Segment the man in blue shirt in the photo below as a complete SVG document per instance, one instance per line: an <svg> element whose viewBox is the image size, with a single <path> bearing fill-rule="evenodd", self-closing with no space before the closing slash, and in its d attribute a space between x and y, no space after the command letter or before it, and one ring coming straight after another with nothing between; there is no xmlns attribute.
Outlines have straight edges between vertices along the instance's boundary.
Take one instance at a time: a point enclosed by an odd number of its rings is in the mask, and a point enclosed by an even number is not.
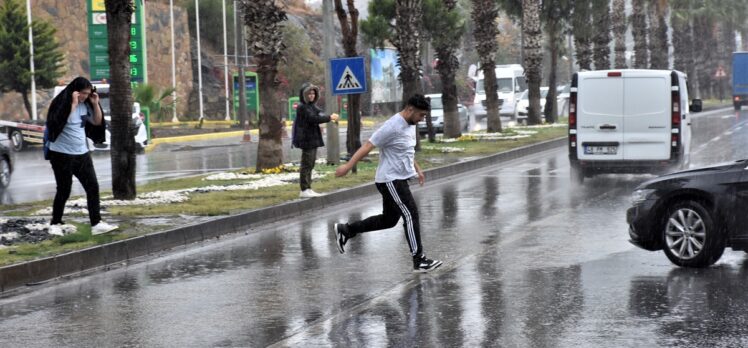
<svg viewBox="0 0 748 348"><path fill-rule="evenodd" d="M420 185L424 184L425 178L414 158L417 132L416 125L431 111L429 102L423 95L417 94L409 99L405 108L386 121L352 157L349 161L336 169L336 178L346 175L358 161L362 159L375 147L380 147L380 158L375 177L376 186L383 198L383 213L359 221L344 223L335 223L334 228L339 253L344 253L344 247L348 240L361 233L390 228L396 225L402 216L404 223L404 229L413 260L413 272L428 272L440 266L443 262L426 258L421 243L419 218L416 204L409 189L408 180L417 176Z"/></svg>

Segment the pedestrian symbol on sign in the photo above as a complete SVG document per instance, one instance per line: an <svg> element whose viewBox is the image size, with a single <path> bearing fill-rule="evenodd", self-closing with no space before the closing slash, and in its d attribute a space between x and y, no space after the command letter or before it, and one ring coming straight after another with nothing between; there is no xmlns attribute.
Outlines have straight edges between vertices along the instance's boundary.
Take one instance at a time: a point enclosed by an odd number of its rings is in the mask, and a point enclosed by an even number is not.
<svg viewBox="0 0 748 348"><path fill-rule="evenodd" d="M357 89L361 88L361 85L351 70L347 65L339 81L336 86L336 90L344 90Z"/></svg>

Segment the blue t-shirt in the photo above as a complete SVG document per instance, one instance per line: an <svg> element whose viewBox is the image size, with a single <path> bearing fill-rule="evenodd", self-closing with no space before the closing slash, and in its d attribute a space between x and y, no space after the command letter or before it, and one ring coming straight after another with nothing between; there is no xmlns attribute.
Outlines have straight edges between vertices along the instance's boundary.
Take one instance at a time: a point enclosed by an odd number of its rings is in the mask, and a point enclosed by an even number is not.
<svg viewBox="0 0 748 348"><path fill-rule="evenodd" d="M85 131L85 122L91 119L89 115L88 106L84 103L79 103L70 115L64 128L54 142L50 142L50 151L72 155L81 155L89 152Z"/></svg>
<svg viewBox="0 0 748 348"><path fill-rule="evenodd" d="M378 129L373 133L369 140L372 144L380 149L380 160L376 171L375 182L380 183L390 182L396 180L406 180L416 176L416 172L414 162L416 139L416 126L408 124L406 120L398 113L393 116Z"/></svg>

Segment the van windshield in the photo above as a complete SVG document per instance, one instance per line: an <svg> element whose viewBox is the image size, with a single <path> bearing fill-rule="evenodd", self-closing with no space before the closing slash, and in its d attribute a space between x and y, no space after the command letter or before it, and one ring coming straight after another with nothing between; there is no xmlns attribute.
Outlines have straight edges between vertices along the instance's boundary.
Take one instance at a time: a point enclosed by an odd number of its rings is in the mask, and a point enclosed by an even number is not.
<svg viewBox="0 0 748 348"><path fill-rule="evenodd" d="M498 92L504 92L502 93L512 92L512 83L511 78L497 78L497 88ZM477 80L476 92L481 94L485 94L484 83L484 79ZM524 78L522 78L522 82L524 82ZM518 80L519 83L519 77Z"/></svg>

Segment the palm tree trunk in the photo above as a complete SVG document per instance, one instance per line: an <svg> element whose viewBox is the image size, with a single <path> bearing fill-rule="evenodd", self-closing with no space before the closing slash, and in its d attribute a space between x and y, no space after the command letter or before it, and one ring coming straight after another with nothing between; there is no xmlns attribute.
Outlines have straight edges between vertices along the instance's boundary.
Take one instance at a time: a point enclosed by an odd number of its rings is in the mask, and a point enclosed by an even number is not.
<svg viewBox="0 0 748 348"><path fill-rule="evenodd" d="M421 93L420 76L420 57L419 53L420 41L420 23L422 16L422 0L396 0L396 17L395 38L393 43L397 48L399 52L400 79L403 85L402 105L404 106L408 99L414 94Z"/></svg>
<svg viewBox="0 0 748 348"><path fill-rule="evenodd" d="M632 33L634 41L634 68L641 69L645 69L649 67L649 63L647 39L647 24L645 10L645 0L632 0L632 13L631 17L632 25Z"/></svg>
<svg viewBox="0 0 748 348"><path fill-rule="evenodd" d="M547 26L548 30L548 36L550 55L550 70L548 80L549 91L546 97L546 101L544 111L545 122L550 124L555 123L557 114L556 106L557 88L557 76L559 49L560 33L558 20Z"/></svg>
<svg viewBox="0 0 748 348"><path fill-rule="evenodd" d="M589 24L591 21L591 4L590 0L576 0L574 3L574 11L572 20L572 24L577 62L580 70L591 70L592 64L592 32Z"/></svg>
<svg viewBox="0 0 748 348"><path fill-rule="evenodd" d="M668 64L667 25L665 19L666 9L659 5L659 2L648 2L649 28L649 37L650 67L653 69L668 69Z"/></svg>
<svg viewBox="0 0 748 348"><path fill-rule="evenodd" d="M136 199L136 184L135 180L136 164L135 144L130 126L133 104L130 77L129 45L131 20L134 9L132 0L105 0L107 21L110 74L111 143L112 185L114 199Z"/></svg>
<svg viewBox="0 0 748 348"><path fill-rule="evenodd" d="M625 0L613 0L611 15L613 33L615 42L615 46L614 50L615 52L614 65L616 69L623 69L627 68L625 53L626 51L626 39L627 23L625 11Z"/></svg>
<svg viewBox="0 0 748 348"><path fill-rule="evenodd" d="M456 138L461 136L461 132L457 104L457 88L455 80L456 71L459 67L459 62L456 56L456 51L459 46L459 41L461 36L456 33L444 33L443 37L436 41L436 50L439 61L437 68L441 81L442 97L442 101L444 109L444 134L445 138ZM443 0L444 10L448 13L455 11L457 0Z"/></svg>
<svg viewBox="0 0 748 348"><path fill-rule="evenodd" d="M256 168L258 172L264 169L274 168L281 165L283 156L282 149L282 137L283 125L280 116L279 103L276 93L279 84L276 78L278 61L271 56L267 55L256 55L258 65L257 72L258 73L260 94L263 99L260 104L259 127L259 133L260 139L258 145L258 154Z"/></svg>
<svg viewBox="0 0 748 348"><path fill-rule="evenodd" d="M540 90L542 66L542 50L541 46L542 34L540 27L539 10L541 5L539 0L522 0L523 16L523 32L525 36L525 74L528 80L529 96L528 119L528 124L533 125L541 124L540 113Z"/></svg>
<svg viewBox="0 0 748 348"><path fill-rule="evenodd" d="M475 39L476 49L479 55L481 68L484 76L484 89L486 94L487 132L491 133L502 131L502 126L499 114L499 106L496 83L495 64L498 31L496 23L498 16L498 7L495 1L491 0L472 0L473 7L471 16L474 23L473 32Z"/></svg>
<svg viewBox="0 0 748 348"><path fill-rule="evenodd" d="M593 57L594 55L595 70L606 70L610 68L610 30L611 26L610 15L610 10L608 1L594 1L592 7L592 14L594 19L595 35L593 36L594 46Z"/></svg>

